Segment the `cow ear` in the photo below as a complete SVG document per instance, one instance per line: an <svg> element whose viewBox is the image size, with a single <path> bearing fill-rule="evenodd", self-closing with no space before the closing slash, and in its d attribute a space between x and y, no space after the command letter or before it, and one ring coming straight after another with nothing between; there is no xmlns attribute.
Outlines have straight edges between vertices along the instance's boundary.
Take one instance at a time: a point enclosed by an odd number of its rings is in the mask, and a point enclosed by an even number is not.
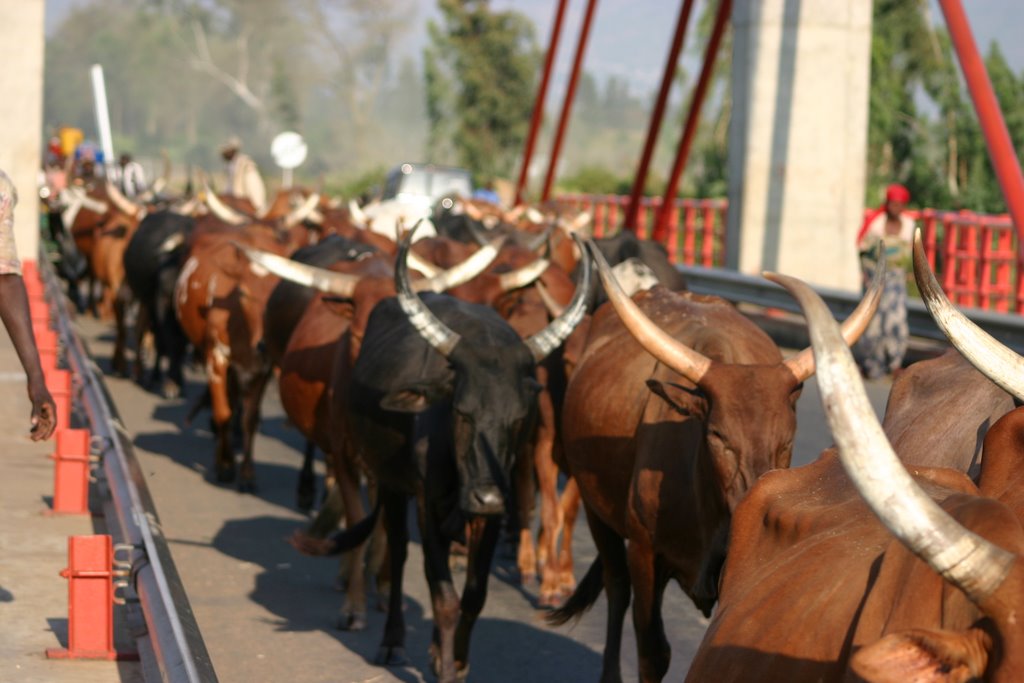
<svg viewBox="0 0 1024 683"><path fill-rule="evenodd" d="M451 395L452 388L450 380L433 383L426 383L411 386L388 393L380 401L381 408L392 411L407 413L418 413L424 411L433 404Z"/></svg>
<svg viewBox="0 0 1024 683"><path fill-rule="evenodd" d="M888 635L856 652L849 663L853 672L865 680L874 683L904 683L910 680L923 683L950 683L954 681L981 680L987 668L991 639L984 631L977 629L961 632L915 629Z"/></svg>
<svg viewBox="0 0 1024 683"><path fill-rule="evenodd" d="M333 296L323 296L321 301L326 309L333 314L343 318L351 319L353 316L353 304L351 300Z"/></svg>
<svg viewBox="0 0 1024 683"><path fill-rule="evenodd" d="M680 414L688 416L701 416L707 413L707 402L706 398L699 388L690 388L676 383L653 379L649 379L645 382L650 390L665 401Z"/></svg>

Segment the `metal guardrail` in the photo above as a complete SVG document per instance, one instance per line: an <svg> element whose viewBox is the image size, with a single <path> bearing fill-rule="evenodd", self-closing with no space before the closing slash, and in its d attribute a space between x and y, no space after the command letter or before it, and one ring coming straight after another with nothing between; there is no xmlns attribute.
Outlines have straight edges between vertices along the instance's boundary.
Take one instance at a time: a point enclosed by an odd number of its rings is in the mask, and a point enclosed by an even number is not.
<svg viewBox="0 0 1024 683"><path fill-rule="evenodd" d="M707 268L681 265L677 267L687 280L688 289L696 293L717 295L734 302L742 302L768 308L772 308L803 315L799 305L782 287L761 277L748 275L720 268ZM1006 314L978 309L962 309L963 313L999 341L1019 353L1024 354L1024 316L1017 314ZM946 342L946 338L931 317L920 299L910 298L908 302L908 322L911 336L942 342ZM835 317L843 319L852 312L861 299L861 294L831 288L815 287L815 291L823 298Z"/></svg>
<svg viewBox="0 0 1024 683"><path fill-rule="evenodd" d="M176 569L153 502L127 432L98 369L72 326L61 287L45 253L40 250L39 269L52 307L56 312L56 323L70 369L79 380L81 400L91 426L93 438L103 444L102 465L117 519L106 519L115 543L132 547L130 559L132 586L139 599L153 653L142 653L144 673L155 668L159 680L169 683L215 683L217 678L179 575ZM153 661L145 662L146 654L151 654Z"/></svg>

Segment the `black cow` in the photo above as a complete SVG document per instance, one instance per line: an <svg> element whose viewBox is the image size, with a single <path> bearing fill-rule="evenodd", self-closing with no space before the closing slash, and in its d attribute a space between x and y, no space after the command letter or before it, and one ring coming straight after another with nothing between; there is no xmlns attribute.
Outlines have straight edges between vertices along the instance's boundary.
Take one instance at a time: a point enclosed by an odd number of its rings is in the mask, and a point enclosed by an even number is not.
<svg viewBox="0 0 1024 683"><path fill-rule="evenodd" d="M451 683L466 673L471 630L485 602L489 570L506 505L514 462L528 440L537 413L535 365L561 344L584 315L589 268L566 311L543 330L524 341L494 309L441 295L414 296L409 284L405 260L410 241L408 236L398 252L395 280L398 297L382 300L371 314L350 385L347 413L354 446L377 479L386 522L391 577L388 617L377 663L396 665L404 663L405 626L402 611L402 574L407 552L407 496L416 495L427 579L430 585L435 626L431 659L441 683ZM448 566L450 543L466 538L469 556L466 585L460 602ZM332 538L331 553L346 549L365 539L381 507L364 523Z"/></svg>
<svg viewBox="0 0 1024 683"><path fill-rule="evenodd" d="M140 341L144 332L152 330L156 355L147 384L156 388L162 380L162 359L168 359L167 380L160 389L165 398L173 398L180 395L183 385L183 366L188 343L176 316L173 297L180 267L187 249L186 244L195 224L194 218L167 210L146 215L129 241L124 253L125 282L139 305L139 316L136 326L136 380L143 381L144 370L139 352Z"/></svg>

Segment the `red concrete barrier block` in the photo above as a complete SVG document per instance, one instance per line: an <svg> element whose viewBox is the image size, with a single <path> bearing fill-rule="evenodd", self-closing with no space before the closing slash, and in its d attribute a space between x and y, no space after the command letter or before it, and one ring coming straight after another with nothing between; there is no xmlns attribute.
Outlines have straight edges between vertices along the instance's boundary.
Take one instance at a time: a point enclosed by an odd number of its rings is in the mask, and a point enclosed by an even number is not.
<svg viewBox="0 0 1024 683"><path fill-rule="evenodd" d="M45 378L50 376L58 370L58 355L56 349L46 351L39 349L40 364Z"/></svg>
<svg viewBox="0 0 1024 683"><path fill-rule="evenodd" d="M54 477L54 490L52 514L89 514L89 463L91 434L88 429L57 429L56 436L56 451L50 456L55 460Z"/></svg>
<svg viewBox="0 0 1024 683"><path fill-rule="evenodd" d="M34 296L42 296L44 293L44 286L38 270L38 266L34 260L26 259L22 259L21 263L22 267L22 277L25 287L30 299Z"/></svg>
<svg viewBox="0 0 1024 683"><path fill-rule="evenodd" d="M69 581L68 623L68 648L48 648L45 655L49 658L72 659L100 659L113 660L118 658L118 653L114 650L113 623L114 583L112 537L108 535L70 536L68 542L68 567L59 573Z"/></svg>
<svg viewBox="0 0 1024 683"><path fill-rule="evenodd" d="M40 364L44 374L44 377L48 379L58 368L59 348L59 338L57 333L48 329L40 329L34 325L33 330L35 337L36 345L40 359Z"/></svg>
<svg viewBox="0 0 1024 683"><path fill-rule="evenodd" d="M49 329L51 325L51 311L49 303L43 298L35 297L29 297L29 309L31 321L34 328L38 327Z"/></svg>
<svg viewBox="0 0 1024 683"><path fill-rule="evenodd" d="M47 387L55 402L57 410L57 430L68 429L71 425L72 376L70 371L57 369L45 377Z"/></svg>

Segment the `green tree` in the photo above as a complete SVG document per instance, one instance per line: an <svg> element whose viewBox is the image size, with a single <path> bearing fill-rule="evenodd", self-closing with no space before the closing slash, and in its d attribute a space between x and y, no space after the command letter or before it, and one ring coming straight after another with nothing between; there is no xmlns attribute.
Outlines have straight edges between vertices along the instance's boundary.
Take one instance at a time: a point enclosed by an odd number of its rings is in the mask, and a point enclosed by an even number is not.
<svg viewBox="0 0 1024 683"><path fill-rule="evenodd" d="M512 175L530 122L534 94L534 80L540 62L532 25L524 15L514 11L493 12L487 0L439 0L442 21L428 23L430 43L425 50L424 61L429 128L428 149L434 162L454 161L472 170L478 179Z"/></svg>

